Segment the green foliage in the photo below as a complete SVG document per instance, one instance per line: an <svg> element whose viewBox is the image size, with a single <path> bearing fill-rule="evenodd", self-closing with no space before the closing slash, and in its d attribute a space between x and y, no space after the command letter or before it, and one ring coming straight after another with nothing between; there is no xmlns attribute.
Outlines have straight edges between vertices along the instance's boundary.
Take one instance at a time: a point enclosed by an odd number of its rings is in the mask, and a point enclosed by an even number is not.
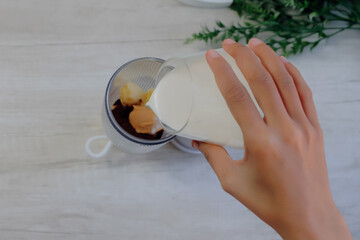
<svg viewBox="0 0 360 240"><path fill-rule="evenodd" d="M186 43L196 40L208 42L218 42L230 37L236 41L244 39L247 43L250 38L254 37L261 33L265 33L269 36L263 40L276 51L281 54L286 56L301 53L307 46L312 50L322 41L347 29L353 29L360 30L359 26L360 22L360 7L356 0L347 0L343 1L339 0L234 0L231 9L235 10L243 20L235 24L226 25L219 20L216 21L216 27L210 30L206 25L200 32L192 34L192 37L187 39ZM332 22L338 22L342 23L331 27L328 24Z"/></svg>

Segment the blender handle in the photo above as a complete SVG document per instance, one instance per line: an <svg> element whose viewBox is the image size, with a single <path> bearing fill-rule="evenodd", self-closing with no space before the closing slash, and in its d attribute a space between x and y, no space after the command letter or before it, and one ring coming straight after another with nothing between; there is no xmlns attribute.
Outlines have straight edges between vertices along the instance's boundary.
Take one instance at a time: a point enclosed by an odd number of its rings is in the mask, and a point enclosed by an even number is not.
<svg viewBox="0 0 360 240"><path fill-rule="evenodd" d="M109 140L101 151L97 153L95 153L91 150L90 145L93 142L97 140L104 139L108 139L107 136L103 135L98 135L100 136L94 136L90 138L86 141L85 148L87 154L93 158L100 158L105 156L111 147L112 146L112 142Z"/></svg>

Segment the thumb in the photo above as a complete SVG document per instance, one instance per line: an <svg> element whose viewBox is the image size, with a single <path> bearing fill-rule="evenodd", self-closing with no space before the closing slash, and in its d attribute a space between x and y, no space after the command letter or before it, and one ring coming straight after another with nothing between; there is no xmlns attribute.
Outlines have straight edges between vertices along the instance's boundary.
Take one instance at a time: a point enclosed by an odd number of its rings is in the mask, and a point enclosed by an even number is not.
<svg viewBox="0 0 360 240"><path fill-rule="evenodd" d="M194 148L200 151L208 161L217 176L223 186L223 182L227 182L226 178L227 179L229 178L229 174L233 165L233 161L226 150L221 146L209 143L201 142L194 140L192 142L193 149Z"/></svg>

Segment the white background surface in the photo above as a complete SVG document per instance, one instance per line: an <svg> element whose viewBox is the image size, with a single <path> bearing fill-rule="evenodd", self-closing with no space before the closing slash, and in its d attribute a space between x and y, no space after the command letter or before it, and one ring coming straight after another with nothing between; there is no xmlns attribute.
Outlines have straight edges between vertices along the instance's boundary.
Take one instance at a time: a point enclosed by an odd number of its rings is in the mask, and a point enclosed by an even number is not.
<svg viewBox="0 0 360 240"><path fill-rule="evenodd" d="M217 18L226 22L237 21L237 15L229 9L201 9L189 7L173 0L133 1L117 0L66 0L58 1L36 0L1 0L0 8L0 239L164 239L280 239L277 234L239 203L222 191L214 174L203 157L185 154L168 145L155 152L145 155L126 155L114 148L103 160L92 160L85 154L84 143L89 137L103 133L100 120L100 110L107 81L120 65L136 57L150 56L164 58L191 53L209 48L204 43L183 44L185 38L205 24L212 25ZM327 158L332 192L339 209L344 214L355 240L360 238L360 92L360 32L348 31L321 45L312 53L308 52L289 59L300 69L312 88L325 136Z"/></svg>

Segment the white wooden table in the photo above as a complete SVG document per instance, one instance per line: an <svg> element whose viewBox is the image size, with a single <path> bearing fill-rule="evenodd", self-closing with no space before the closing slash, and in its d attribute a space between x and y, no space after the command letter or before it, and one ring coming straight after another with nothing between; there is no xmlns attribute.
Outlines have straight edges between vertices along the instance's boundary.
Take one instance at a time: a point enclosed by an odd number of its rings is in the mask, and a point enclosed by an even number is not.
<svg viewBox="0 0 360 240"><path fill-rule="evenodd" d="M275 232L234 199L222 191L216 177L203 157L186 154L169 145L147 155L125 155L114 147L104 159L94 160L88 157L84 150L84 143L89 137L103 133L100 118L100 110L107 81L115 70L122 64L136 57L149 56L165 58L203 50L209 47L202 43L183 44L185 38L205 24L212 25L215 19L221 19L226 22L237 21L237 15L229 9L199 9L186 6L174 0L133 1L117 0L66 0L58 1L36 0L0 0L0 240L29 239L160 239L280 239ZM360 239L360 32L348 31L323 44L312 53L308 52L289 59L298 66L313 90L326 140L326 152L332 191L337 205L346 218L354 239Z"/></svg>

